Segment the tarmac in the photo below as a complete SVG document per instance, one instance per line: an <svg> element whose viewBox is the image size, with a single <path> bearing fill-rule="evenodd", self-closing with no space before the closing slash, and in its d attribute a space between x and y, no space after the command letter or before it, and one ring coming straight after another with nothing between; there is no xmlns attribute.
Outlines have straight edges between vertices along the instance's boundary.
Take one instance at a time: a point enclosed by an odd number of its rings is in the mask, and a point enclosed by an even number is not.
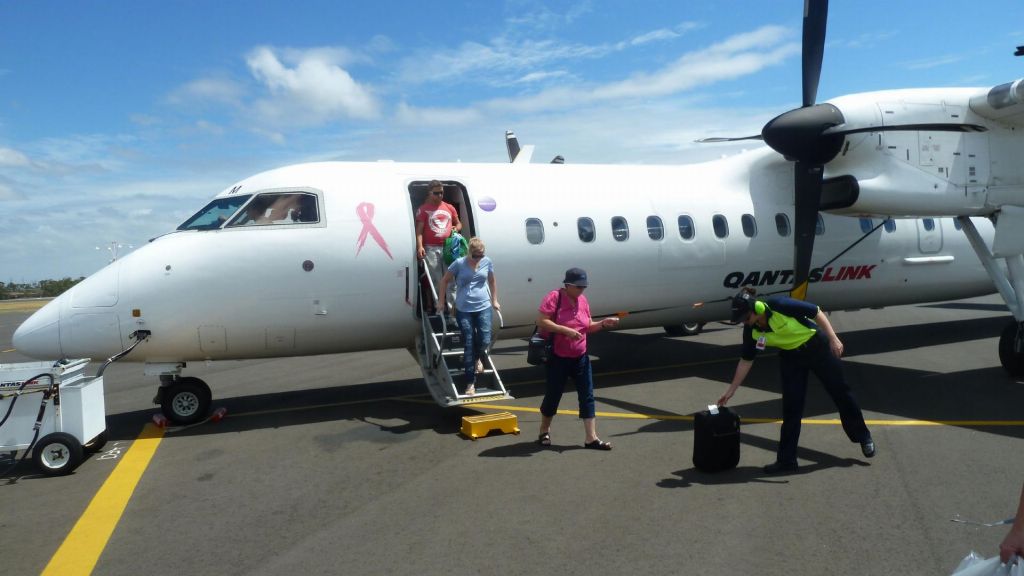
<svg viewBox="0 0 1024 576"><path fill-rule="evenodd" d="M0 477L0 564L5 575L51 573L113 575L164 574L753 574L774 575L949 574L970 550L992 557L1007 529L952 521L955 517L987 524L1013 516L1024 477L1024 384L1009 377L999 365L996 343L1010 316L998 297L831 314L831 320L846 348L845 372L879 449L871 460L843 435L834 406L812 376L799 452L799 473L769 476L761 468L775 459L781 410L777 357L764 353L730 404L743 418L741 461L735 470L706 475L692 467L692 416L724 392L738 359L740 330L725 324L709 324L698 336L669 338L658 328L592 334L599 435L615 447L609 452L586 450L570 384L553 427L551 448L536 445L544 371L525 364L525 340L499 340L492 356L516 400L446 410L433 404L408 351L394 350L288 359L190 364L184 374L206 379L214 393L213 407L227 409L224 419L178 430L152 427L156 378L143 376L141 364L113 364L104 375L109 442L68 477L41 477L29 460ZM521 432L470 440L459 434L462 417L503 411L516 415ZM0 313L0 364L28 361L11 348L11 334L28 313ZM0 471L12 462L0 456Z"/></svg>

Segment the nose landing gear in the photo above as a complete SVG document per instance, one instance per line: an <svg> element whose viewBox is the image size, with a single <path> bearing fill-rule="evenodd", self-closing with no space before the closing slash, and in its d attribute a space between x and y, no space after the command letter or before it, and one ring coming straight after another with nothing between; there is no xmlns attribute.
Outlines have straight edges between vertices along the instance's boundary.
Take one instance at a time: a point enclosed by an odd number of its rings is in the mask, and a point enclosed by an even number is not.
<svg viewBox="0 0 1024 576"><path fill-rule="evenodd" d="M163 415L171 422L177 425L187 425L201 421L209 414L212 398L212 393L208 385L203 381L194 377L181 377L161 376L161 385L153 402L160 405Z"/></svg>

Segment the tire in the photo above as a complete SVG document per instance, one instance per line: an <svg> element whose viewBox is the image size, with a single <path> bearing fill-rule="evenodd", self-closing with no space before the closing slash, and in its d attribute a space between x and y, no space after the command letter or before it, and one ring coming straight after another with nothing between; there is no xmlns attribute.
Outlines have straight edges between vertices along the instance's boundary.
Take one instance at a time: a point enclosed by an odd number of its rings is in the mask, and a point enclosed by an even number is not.
<svg viewBox="0 0 1024 576"><path fill-rule="evenodd" d="M83 445L73 436L63 432L56 432L47 435L38 441L33 450L33 461L37 468L45 475L51 476L66 475L73 471L83 461Z"/></svg>
<svg viewBox="0 0 1024 576"><path fill-rule="evenodd" d="M108 441L108 435L106 430L104 430L93 439L83 446L85 455L90 455L101 451Z"/></svg>
<svg viewBox="0 0 1024 576"><path fill-rule="evenodd" d="M664 331L670 336L693 336L699 334L702 330L705 324L702 322L691 322L679 325L663 326Z"/></svg>
<svg viewBox="0 0 1024 576"><path fill-rule="evenodd" d="M209 387L202 380L192 377L184 377L165 387L161 396L161 411L168 420L177 425L186 425L195 423L204 419L208 414L212 398L212 394Z"/></svg>
<svg viewBox="0 0 1024 576"><path fill-rule="evenodd" d="M1015 340L1017 337L1019 324L1015 321L1011 321L1004 329L1001 334L998 347L1000 360L1001 364L1010 376L1017 378L1024 376L1024 353L1019 353L1015 351Z"/></svg>

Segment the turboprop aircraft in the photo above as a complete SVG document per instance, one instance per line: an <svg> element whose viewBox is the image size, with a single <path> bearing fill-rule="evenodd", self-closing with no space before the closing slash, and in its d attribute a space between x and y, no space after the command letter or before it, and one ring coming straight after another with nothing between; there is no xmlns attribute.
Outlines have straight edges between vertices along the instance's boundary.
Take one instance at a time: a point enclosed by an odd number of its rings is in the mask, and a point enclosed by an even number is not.
<svg viewBox="0 0 1024 576"><path fill-rule="evenodd" d="M466 235L481 236L496 267L505 337L530 333L541 297L559 284L564 270L575 265L589 270L594 315L620 314L622 329L665 325L669 329L728 318L728 297L742 286L811 297L826 310L876 307L970 297L999 291L1013 315L999 342L1001 364L1013 375L1024 373L1024 168L1018 159L1024 156L1024 80L991 87L894 90L854 94L815 104L824 43L827 2L808 0L804 15L803 106L769 122L757 137L769 145L716 161L675 167L530 163L531 150L508 138L510 164L311 162L264 172L231 184L180 226L102 269L42 308L17 329L13 341L20 352L37 358L118 357L145 363L145 373L161 377L157 401L170 420L183 424L203 418L212 395L205 382L181 374L190 361L280 357L406 347L419 359L429 391L444 407L506 396L494 363L487 367L493 382L470 398L459 394L446 363L459 351L448 319L424 313L436 288L422 281L412 218L432 179L443 182L446 200L458 208Z"/></svg>

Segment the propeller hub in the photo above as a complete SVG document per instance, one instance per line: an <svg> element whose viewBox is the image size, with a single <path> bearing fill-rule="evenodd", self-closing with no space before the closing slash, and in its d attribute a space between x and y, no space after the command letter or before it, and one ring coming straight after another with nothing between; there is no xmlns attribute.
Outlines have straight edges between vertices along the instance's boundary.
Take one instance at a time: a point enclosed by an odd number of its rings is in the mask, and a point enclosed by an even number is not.
<svg viewBox="0 0 1024 576"><path fill-rule="evenodd" d="M842 134L823 135L824 131L832 127L843 124L845 120L839 109L833 105L826 103L795 109L782 114L768 122L762 130L762 137L769 146L790 160L822 165L828 162L838 154L842 146L844 138Z"/></svg>

